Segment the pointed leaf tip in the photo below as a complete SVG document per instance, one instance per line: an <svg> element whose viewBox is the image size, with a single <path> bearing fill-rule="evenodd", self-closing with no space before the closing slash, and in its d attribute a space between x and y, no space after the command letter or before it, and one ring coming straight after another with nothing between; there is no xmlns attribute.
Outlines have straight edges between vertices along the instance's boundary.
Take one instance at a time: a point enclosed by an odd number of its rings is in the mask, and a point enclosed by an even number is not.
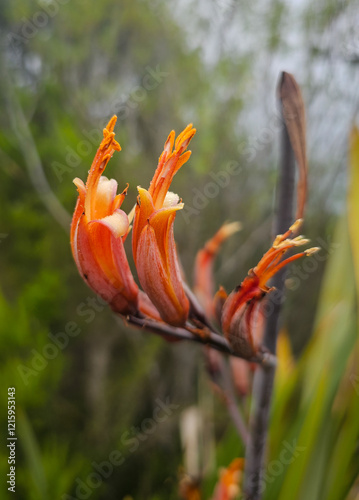
<svg viewBox="0 0 359 500"><path fill-rule="evenodd" d="M282 106L282 114L285 126L287 130L292 149L295 157L299 173L299 178L297 188L297 200L296 219L303 218L307 194L307 172L308 170L306 144L306 131L305 108L300 88L293 75L282 71L278 87L278 96Z"/></svg>

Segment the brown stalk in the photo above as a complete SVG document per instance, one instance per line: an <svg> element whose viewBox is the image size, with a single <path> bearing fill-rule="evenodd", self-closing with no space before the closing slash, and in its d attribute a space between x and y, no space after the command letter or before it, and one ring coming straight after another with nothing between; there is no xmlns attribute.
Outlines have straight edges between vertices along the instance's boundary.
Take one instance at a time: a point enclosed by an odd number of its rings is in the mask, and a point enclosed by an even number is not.
<svg viewBox="0 0 359 500"><path fill-rule="evenodd" d="M274 227L274 234L283 234L293 221L295 190L295 159L300 173L297 188L297 201L296 218L302 218L305 204L307 188L307 169L304 106L299 86L292 75L283 72L280 79L278 90L284 126L282 130L281 145L280 171L278 183L278 190L277 209ZM260 500L262 496L262 477L268 430L269 417L275 373L275 366L258 366L254 377L252 410L250 421L249 440L246 452L245 479L244 484L244 499L249 500ZM263 345L275 356L281 306L281 302L275 301L269 294L269 300L272 304L272 313L267 319ZM271 284L284 296L284 283L286 272L285 267L273 279Z"/></svg>

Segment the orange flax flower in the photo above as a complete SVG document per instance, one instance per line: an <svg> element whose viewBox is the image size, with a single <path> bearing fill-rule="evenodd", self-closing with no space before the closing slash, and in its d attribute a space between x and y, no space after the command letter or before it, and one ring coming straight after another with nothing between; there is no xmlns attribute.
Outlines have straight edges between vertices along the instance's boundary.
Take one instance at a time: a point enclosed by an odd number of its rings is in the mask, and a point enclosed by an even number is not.
<svg viewBox="0 0 359 500"><path fill-rule="evenodd" d="M173 232L173 225L177 211L183 208L183 203L180 202L178 195L168 191L174 176L183 164L189 159L191 152L186 150L196 131L191 124L175 139L175 131L171 132L164 146L164 150L159 159L158 165L148 190L138 187L139 194L135 211L132 245L134 258L140 282L144 290L159 312L163 320L169 324L176 326L184 325L188 317L189 311L189 302L184 291Z"/></svg>
<svg viewBox="0 0 359 500"><path fill-rule="evenodd" d="M244 466L244 458L235 458L228 467L221 470L220 473L220 478L215 488L215 491L212 500L233 500L237 498L240 492L240 484L242 477Z"/></svg>
<svg viewBox="0 0 359 500"><path fill-rule="evenodd" d="M120 209L127 191L127 187L121 194L117 194L117 181L102 176L109 160L115 151L120 151L121 147L115 139L113 130L117 119L114 115L103 132L104 137L97 152L88 175L86 186L79 178L73 179L79 193L71 225L71 244L73 256L81 275L85 281L92 289L109 303L113 310L123 314L134 313L137 309L138 288L131 273L124 248L123 243L129 231L129 221L127 215Z"/></svg>
<svg viewBox="0 0 359 500"><path fill-rule="evenodd" d="M213 300L214 294L214 280L213 271L214 261L219 251L222 244L233 234L240 230L241 226L238 222L224 224L216 233L212 238L205 243L204 247L199 250L197 254L194 269L194 291L209 318L214 316L214 304Z"/></svg>
<svg viewBox="0 0 359 500"><path fill-rule="evenodd" d="M267 283L278 271L291 262L302 257L311 255L319 250L316 246L282 260L285 253L292 248L305 244L309 241L301 236L290 239L291 235L295 234L303 221L298 219L285 234L277 236L271 248L264 255L256 267L251 269L241 285L230 294L224 304L222 315L222 329L227 339L236 353L247 359L253 358L258 351L261 341L263 321L262 300L273 288L268 288Z"/></svg>

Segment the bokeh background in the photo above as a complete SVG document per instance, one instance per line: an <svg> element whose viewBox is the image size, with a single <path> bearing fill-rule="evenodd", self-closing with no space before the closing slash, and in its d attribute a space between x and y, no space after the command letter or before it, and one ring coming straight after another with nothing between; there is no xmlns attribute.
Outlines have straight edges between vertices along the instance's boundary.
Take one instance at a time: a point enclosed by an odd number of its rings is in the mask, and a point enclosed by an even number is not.
<svg viewBox="0 0 359 500"><path fill-rule="evenodd" d="M270 244L279 154L280 126L276 87L281 70L293 73L301 87L307 111L309 174L309 194L304 231L322 251L312 270L301 271L301 277L291 271L282 321L285 338L272 418L267 475L263 486L265 499L358 499L359 390L356 294L359 261L358 235L359 227L358 138L352 133L352 153L348 155L350 133L359 111L359 7L356 1L210 0L106 0L91 3L81 0L1 1L0 113L0 326L1 428L6 430L7 387L16 387L17 429L16 498L23 500L104 499L176 499L181 470L199 479L204 497L209 499L220 468L236 457L245 453L222 404L211 389L205 372L202 348L191 344L169 344L159 338L124 327L81 281L70 253L69 226L76 198L73 177L85 179L107 119L117 113L116 135L123 149L109 163L107 175L118 180L120 189L131 184L124 208L128 212L135 203L137 184L147 188L169 130L179 132L192 121L198 131L191 145L192 157L174 180L173 190L179 193L188 208L176 220L175 234L184 270L191 283L195 253L223 222L239 220L243 229L226 243L216 263L216 281L230 290L239 284ZM91 474L118 449L125 460L97 482ZM278 459L286 442L300 446L288 465ZM152 427L148 420L158 406L171 404L161 415L169 417ZM231 162L238 162L238 173L225 182L222 174ZM4 440L1 451L1 478L9 471ZM250 397L241 397L242 411L248 416ZM12 498L4 487L0 498Z"/></svg>

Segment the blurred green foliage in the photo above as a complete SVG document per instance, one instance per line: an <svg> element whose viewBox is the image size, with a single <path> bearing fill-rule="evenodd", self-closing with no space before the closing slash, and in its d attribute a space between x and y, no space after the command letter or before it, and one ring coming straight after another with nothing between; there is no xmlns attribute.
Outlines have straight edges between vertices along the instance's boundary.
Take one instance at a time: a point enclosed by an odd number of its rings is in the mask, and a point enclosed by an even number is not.
<svg viewBox="0 0 359 500"><path fill-rule="evenodd" d="M38 3L23 0L16 2L1 2L0 114L0 273L1 428L6 430L7 387L16 387L17 423L16 499L27 500L64 499L92 476L94 464L109 460L112 451L119 450L124 460L104 481L91 488L86 498L112 500L126 497L160 499L177 498L178 479L184 458L178 428L182 413L188 407L200 408L209 429L202 439L214 445L214 452L202 459L204 498L209 498L218 474L216 470L244 451L220 402L211 393L205 374L200 347L189 345L169 345L160 339L124 327L82 282L77 273L69 247L69 220L77 197L72 178L85 178L98 144L102 126L113 113L119 114L116 133L123 150L110 161L107 175L118 180L120 190L129 182L131 188L123 209L129 211L135 203L137 185L148 186L165 139L173 127L178 134L191 120L197 128L191 160L174 180L173 188L194 211L187 217L177 216L176 238L183 265L190 282L195 253L225 220L241 220L244 230L227 243L216 265L217 280L229 290L236 286L265 251L270 240L273 195L277 173L272 141L262 144L251 162L244 153L250 131L241 125L251 111L250 95L266 74L259 71L253 49L240 55L223 50L219 58L207 63L177 13L175 2L138 0ZM329 154L315 164L305 233L316 242L319 237L329 246L338 242L335 252L293 291L289 290L284 315L296 356L306 351L274 400L268 464L280 454L284 441L295 441L306 449L265 487L266 498L354 499L357 491L346 497L358 471L358 411L357 304L358 278L354 279L358 248L351 256L349 241L356 229L320 198L322 174L332 162ZM245 20L256 6L264 23L268 55L290 50L281 29L288 24L288 5L283 1L268 2L262 13L260 2L238 8ZM335 2L318 2L315 19L309 7L300 19L311 41L342 12ZM178 407L148 435L141 429L159 403L168 399ZM203 196L209 185L235 160L242 170L213 196ZM310 43L304 49L312 67L322 62L323 54ZM266 90L266 96L257 96L257 106L275 106L275 97ZM4 478L9 469L3 445L0 454L0 475ZM318 91L303 81L308 105ZM196 17L195 2L184 2L188 16ZM210 29L211 22L201 21L202 33ZM245 415L249 409L249 400L242 402ZM301 84L301 69L296 76ZM207 2L214 9L216 2Z"/></svg>

